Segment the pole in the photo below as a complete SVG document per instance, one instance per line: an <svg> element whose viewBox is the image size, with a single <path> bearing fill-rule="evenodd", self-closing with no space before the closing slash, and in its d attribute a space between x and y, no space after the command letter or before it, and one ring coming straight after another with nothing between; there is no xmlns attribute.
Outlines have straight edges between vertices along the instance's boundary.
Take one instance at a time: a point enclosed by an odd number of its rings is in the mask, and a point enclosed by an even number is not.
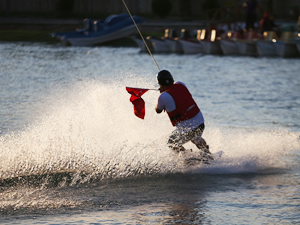
<svg viewBox="0 0 300 225"><path fill-rule="evenodd" d="M122 0L124 4L124 5L128 12L132 20L140 35L148 51L157 67L160 72L160 69L150 50L147 44L146 43L146 42L143 37L137 25L134 20L134 19L131 14L124 0Z"/></svg>

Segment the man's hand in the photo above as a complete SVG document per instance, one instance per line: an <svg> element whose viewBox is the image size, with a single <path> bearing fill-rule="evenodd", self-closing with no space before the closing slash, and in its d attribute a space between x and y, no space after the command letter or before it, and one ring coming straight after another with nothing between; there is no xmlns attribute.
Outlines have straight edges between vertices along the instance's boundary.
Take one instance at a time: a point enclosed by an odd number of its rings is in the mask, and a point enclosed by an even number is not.
<svg viewBox="0 0 300 225"><path fill-rule="evenodd" d="M163 111L165 110L161 110L157 108L157 107L156 105L155 109L158 114L162 112Z"/></svg>

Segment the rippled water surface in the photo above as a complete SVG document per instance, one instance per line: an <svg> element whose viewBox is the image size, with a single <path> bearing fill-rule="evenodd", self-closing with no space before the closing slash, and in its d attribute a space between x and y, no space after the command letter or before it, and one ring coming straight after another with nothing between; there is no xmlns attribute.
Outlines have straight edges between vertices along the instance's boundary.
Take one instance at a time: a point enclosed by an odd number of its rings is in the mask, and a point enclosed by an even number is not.
<svg viewBox="0 0 300 225"><path fill-rule="evenodd" d="M165 114L157 115L154 109L159 92L150 90L143 95L146 105L146 115L144 120L135 117L125 87L157 88L155 74L159 71L148 54L140 54L138 48L81 47L75 48L37 44L13 44L1 43L0 49L0 223L17 224L212 224L300 224L299 188L300 130L300 59L236 57L201 55L154 55L160 69L169 69L176 80L184 81L204 114L206 126L204 134L212 152L224 151L222 157L210 165L185 166L183 156L172 153L165 144L168 135L173 129ZM188 148L194 147L187 143Z"/></svg>

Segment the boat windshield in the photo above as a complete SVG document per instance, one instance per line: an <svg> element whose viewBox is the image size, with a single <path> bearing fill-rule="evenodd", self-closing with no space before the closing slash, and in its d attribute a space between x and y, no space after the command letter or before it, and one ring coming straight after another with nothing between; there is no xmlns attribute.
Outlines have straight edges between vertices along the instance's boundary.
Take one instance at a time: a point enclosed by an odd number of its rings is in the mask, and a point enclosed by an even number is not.
<svg viewBox="0 0 300 225"><path fill-rule="evenodd" d="M113 25L120 22L125 20L125 19L129 18L129 14L124 13L126 14L115 15L111 15L105 19L104 23L107 25Z"/></svg>

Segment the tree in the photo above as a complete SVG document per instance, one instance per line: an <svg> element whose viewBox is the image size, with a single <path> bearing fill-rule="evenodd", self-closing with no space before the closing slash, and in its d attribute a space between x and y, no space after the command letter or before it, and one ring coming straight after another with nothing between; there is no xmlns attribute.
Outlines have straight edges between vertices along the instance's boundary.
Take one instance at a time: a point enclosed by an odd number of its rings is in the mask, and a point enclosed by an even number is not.
<svg viewBox="0 0 300 225"><path fill-rule="evenodd" d="M192 15L191 4L191 0L181 0L179 1L179 5L180 11L182 16L187 17L191 17Z"/></svg>
<svg viewBox="0 0 300 225"><path fill-rule="evenodd" d="M203 12L207 12L209 17L212 17L214 13L213 10L220 8L220 6L218 0L205 0L202 5L203 11Z"/></svg>
<svg viewBox="0 0 300 225"><path fill-rule="evenodd" d="M59 0L57 3L57 8L58 12L63 13L71 13L73 11L74 5L74 0Z"/></svg>
<svg viewBox="0 0 300 225"><path fill-rule="evenodd" d="M152 9L153 13L161 17L162 18L166 16L170 13L172 8L172 4L171 0L153 0L152 3Z"/></svg>

